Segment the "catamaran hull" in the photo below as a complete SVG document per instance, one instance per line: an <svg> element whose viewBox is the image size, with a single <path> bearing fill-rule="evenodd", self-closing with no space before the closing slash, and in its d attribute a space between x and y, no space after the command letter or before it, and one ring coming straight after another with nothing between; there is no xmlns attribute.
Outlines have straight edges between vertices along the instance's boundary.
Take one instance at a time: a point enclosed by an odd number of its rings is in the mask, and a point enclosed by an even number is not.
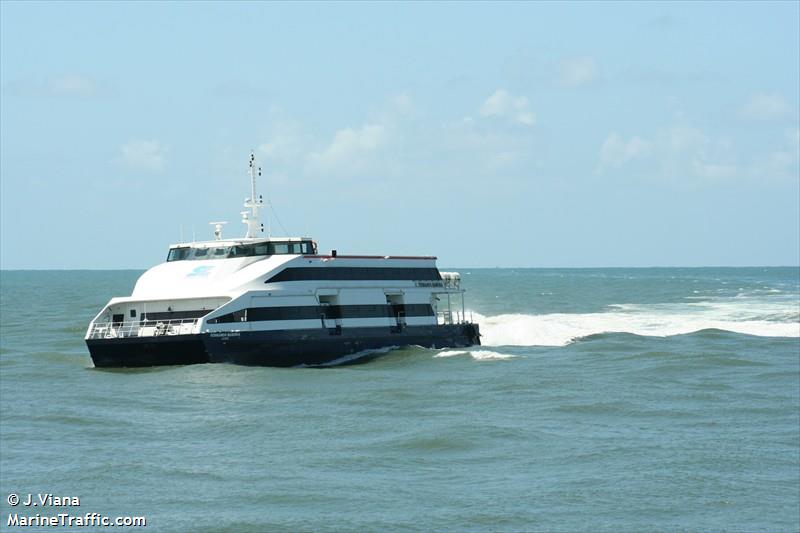
<svg viewBox="0 0 800 533"><path fill-rule="evenodd" d="M95 367L101 368L126 367L143 367L169 365L181 365L209 363L209 357L201 334L152 337L131 337L107 339L87 339L86 342Z"/></svg>
<svg viewBox="0 0 800 533"><path fill-rule="evenodd" d="M323 365L357 354L383 348L416 345L428 348L464 347L481 344L478 324L459 324L453 325L407 326L400 328L351 328L331 329L222 332L154 337L136 337L86 340L95 367L140 367L210 363L231 363L245 365L287 367L306 365Z"/></svg>

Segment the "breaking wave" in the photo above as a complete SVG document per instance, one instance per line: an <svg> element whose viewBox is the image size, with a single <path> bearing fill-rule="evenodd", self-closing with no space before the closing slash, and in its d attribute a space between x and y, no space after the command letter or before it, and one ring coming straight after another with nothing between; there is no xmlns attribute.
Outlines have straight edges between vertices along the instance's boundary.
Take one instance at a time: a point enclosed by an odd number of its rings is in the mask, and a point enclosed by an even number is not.
<svg viewBox="0 0 800 533"><path fill-rule="evenodd" d="M435 355L437 358L469 355L476 360L502 360L514 358L516 356L487 350L480 350L462 349L460 350L448 350L442 351Z"/></svg>
<svg viewBox="0 0 800 533"><path fill-rule="evenodd" d="M595 313L577 314L558 313L537 315L519 314L505 314L487 317L473 312L473 319L480 324L482 346L564 346L579 338L602 333L628 333L645 336L658 336L663 337L690 333L708 329L715 329L756 336L775 337L800 337L800 304L794 299L778 302L748 302L731 300L725 301L672 304L625 304L609 306L608 311Z"/></svg>

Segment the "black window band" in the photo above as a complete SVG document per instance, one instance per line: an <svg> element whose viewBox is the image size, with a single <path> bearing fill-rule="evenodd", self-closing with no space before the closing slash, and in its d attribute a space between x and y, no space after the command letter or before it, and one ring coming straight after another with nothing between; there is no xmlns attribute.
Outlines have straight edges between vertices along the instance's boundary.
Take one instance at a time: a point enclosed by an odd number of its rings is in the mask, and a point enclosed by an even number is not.
<svg viewBox="0 0 800 533"><path fill-rule="evenodd" d="M248 321L300 320L319 319L323 314L326 319L368 318L379 318L384 317L393 318L399 315L407 317L420 317L435 316L431 304L413 304L379 305L341 305L269 307L249 308L245 311L241 310L208 320L208 324Z"/></svg>
<svg viewBox="0 0 800 533"><path fill-rule="evenodd" d="M319 280L334 281L349 280L353 281L368 280L442 280L438 268L401 268L387 267L383 268L377 267L294 267L285 269L268 279L265 283L292 281L302 281Z"/></svg>
<svg viewBox="0 0 800 533"><path fill-rule="evenodd" d="M190 319L199 318L208 314L213 310L193 310L189 311L180 311L158 312L149 312L141 314L141 321L158 321L169 320Z"/></svg>

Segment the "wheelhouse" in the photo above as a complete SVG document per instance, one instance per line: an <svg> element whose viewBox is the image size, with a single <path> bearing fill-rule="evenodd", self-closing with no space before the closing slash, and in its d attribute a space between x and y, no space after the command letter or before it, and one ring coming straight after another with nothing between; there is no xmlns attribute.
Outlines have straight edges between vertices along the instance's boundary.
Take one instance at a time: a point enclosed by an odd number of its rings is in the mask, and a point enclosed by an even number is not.
<svg viewBox="0 0 800 533"><path fill-rule="evenodd" d="M316 253L316 244L310 240L282 240L280 241L267 241L251 243L243 242L225 243L217 241L209 243L194 243L190 245L179 245L170 247L166 262L192 260L205 260L278 255L304 254L309 255Z"/></svg>

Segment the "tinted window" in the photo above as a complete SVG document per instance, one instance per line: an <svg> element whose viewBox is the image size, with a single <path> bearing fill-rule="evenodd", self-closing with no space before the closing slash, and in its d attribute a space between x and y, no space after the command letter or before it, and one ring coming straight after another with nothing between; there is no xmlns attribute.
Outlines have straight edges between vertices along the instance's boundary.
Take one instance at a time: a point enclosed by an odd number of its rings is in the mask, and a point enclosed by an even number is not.
<svg viewBox="0 0 800 533"><path fill-rule="evenodd" d="M188 260L199 260L248 257L255 256L264 256L276 254L316 254L315 248L312 242L304 241L302 242L286 242L243 244L227 247L201 248L191 248L187 247L173 248L169 250L167 261Z"/></svg>
<svg viewBox="0 0 800 533"><path fill-rule="evenodd" d="M170 261L185 260L189 254L190 250L189 248L174 248L170 249L167 260L168 262Z"/></svg>
<svg viewBox="0 0 800 533"><path fill-rule="evenodd" d="M254 255L255 250L253 246L242 245L239 245L231 247L228 257L245 257Z"/></svg>

